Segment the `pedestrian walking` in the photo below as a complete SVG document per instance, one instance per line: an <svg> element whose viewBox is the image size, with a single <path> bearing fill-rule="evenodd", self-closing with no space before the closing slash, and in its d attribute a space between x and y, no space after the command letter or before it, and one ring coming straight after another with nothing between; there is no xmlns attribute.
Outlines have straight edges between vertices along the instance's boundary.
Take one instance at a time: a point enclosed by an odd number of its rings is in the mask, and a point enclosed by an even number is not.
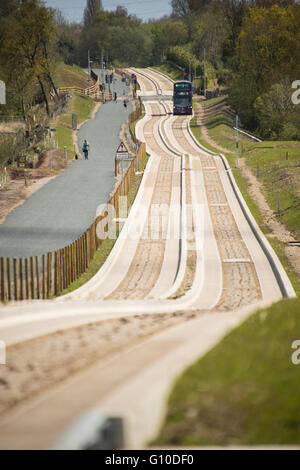
<svg viewBox="0 0 300 470"><path fill-rule="evenodd" d="M88 158L88 155L90 147L90 146L87 140L85 138L83 145L82 150L84 154L85 160L89 159Z"/></svg>
<svg viewBox="0 0 300 470"><path fill-rule="evenodd" d="M126 112L127 106L127 102L125 98L123 102L124 109Z"/></svg>

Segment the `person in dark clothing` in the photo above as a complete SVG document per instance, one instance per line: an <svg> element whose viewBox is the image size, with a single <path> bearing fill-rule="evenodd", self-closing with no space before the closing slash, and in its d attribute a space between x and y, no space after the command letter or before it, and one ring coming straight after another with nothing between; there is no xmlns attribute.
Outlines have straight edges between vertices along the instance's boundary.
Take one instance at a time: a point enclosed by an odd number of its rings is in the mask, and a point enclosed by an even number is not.
<svg viewBox="0 0 300 470"><path fill-rule="evenodd" d="M84 141L82 150L84 154L84 156L86 160L88 159L88 155L90 147L90 146L86 139Z"/></svg>

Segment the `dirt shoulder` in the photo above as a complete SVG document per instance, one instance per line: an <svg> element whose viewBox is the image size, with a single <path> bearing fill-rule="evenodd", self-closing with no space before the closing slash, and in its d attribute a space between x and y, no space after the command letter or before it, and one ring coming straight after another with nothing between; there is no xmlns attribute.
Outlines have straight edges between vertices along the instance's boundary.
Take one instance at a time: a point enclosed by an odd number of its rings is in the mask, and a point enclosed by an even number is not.
<svg viewBox="0 0 300 470"><path fill-rule="evenodd" d="M39 166L35 169L30 169L18 168L10 170L10 174L8 183L4 187L0 188L0 223L3 223L9 213L10 213L17 207L23 204L25 200L56 176L61 171L67 167L68 161L63 159L63 151L58 150L54 150L52 156L52 171L50 171L50 159L49 152L46 152L41 158ZM27 186L25 183L25 173L26 175Z"/></svg>

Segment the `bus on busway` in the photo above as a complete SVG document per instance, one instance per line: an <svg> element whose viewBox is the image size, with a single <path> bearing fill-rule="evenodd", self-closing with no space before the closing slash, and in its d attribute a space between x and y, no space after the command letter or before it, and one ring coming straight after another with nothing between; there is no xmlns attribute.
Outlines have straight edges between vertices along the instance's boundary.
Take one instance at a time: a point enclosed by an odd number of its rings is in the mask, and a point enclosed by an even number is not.
<svg viewBox="0 0 300 470"><path fill-rule="evenodd" d="M192 82L183 80L185 81L178 81L174 83L173 96L173 115L192 115Z"/></svg>

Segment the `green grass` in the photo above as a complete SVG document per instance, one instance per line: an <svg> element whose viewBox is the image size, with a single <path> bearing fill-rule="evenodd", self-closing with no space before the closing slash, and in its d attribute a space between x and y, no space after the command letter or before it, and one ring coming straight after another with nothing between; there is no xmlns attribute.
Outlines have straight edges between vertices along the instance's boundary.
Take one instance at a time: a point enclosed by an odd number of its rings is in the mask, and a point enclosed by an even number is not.
<svg viewBox="0 0 300 470"><path fill-rule="evenodd" d="M73 93L73 96L69 103L68 107L65 112L58 117L55 122L51 123L51 125L55 126L57 130L56 136L59 144L59 148L62 149L66 147L69 155L72 159L74 156L73 141L72 136L73 130L62 125L62 123L71 126L72 124L72 115L73 113L78 115L78 125L90 118L92 112L96 105L96 103L90 98L88 96L77 93ZM56 64L54 78L55 82L58 87L68 87L75 86L85 88L88 84L86 71L75 65L69 66L61 62Z"/></svg>
<svg viewBox="0 0 300 470"><path fill-rule="evenodd" d="M170 64L162 64L158 66L152 66L151 68L160 72L164 74L170 78L175 81L182 80L183 78L183 72Z"/></svg>
<svg viewBox="0 0 300 470"><path fill-rule="evenodd" d="M83 285L91 279L99 270L106 260L114 245L117 239L106 238L102 243L96 252L93 259L92 259L90 264L86 271L75 281L71 284L68 288L64 289L61 295L64 295L74 291Z"/></svg>
<svg viewBox="0 0 300 470"><path fill-rule="evenodd" d="M210 151L219 153L219 151L214 147L208 143L206 141L203 137L201 131L200 127L196 125L196 117L194 116L191 121L190 124L191 129L193 134L200 144L204 146Z"/></svg>
<svg viewBox="0 0 300 470"><path fill-rule="evenodd" d="M74 156L73 141L72 137L73 131L71 129L59 124L63 123L70 125L72 125L72 113L78 114L78 125L79 125L90 117L91 114L96 105L96 104L92 99L87 96L76 93L74 93L73 96L65 113L59 116L56 123L57 133L57 137L59 144L59 148L63 149L66 145L69 155Z"/></svg>
<svg viewBox="0 0 300 470"><path fill-rule="evenodd" d="M87 85L88 75L83 69L76 65L71 66L67 65L62 62L58 62L55 67L54 77L54 81L57 87L68 87L72 86L85 88L89 85Z"/></svg>
<svg viewBox="0 0 300 470"><path fill-rule="evenodd" d="M59 125L57 125L56 129L56 137L58 141L59 147L61 150L62 148L67 147L68 154L72 153L73 154L72 131L72 130Z"/></svg>
<svg viewBox="0 0 300 470"><path fill-rule="evenodd" d="M224 100L224 96L221 96L217 97L205 100L203 99L196 99L195 102L200 102L203 107L206 108L207 108L213 105L223 101Z"/></svg>
<svg viewBox="0 0 300 470"><path fill-rule="evenodd" d="M288 299L255 313L240 326L230 333L216 346L201 359L185 371L177 381L169 399L169 407L167 417L159 436L155 441L155 445L215 445L300 444L300 398L299 389L300 365L296 366L291 361L292 350L291 345L293 341L300 338L300 299Z"/></svg>

